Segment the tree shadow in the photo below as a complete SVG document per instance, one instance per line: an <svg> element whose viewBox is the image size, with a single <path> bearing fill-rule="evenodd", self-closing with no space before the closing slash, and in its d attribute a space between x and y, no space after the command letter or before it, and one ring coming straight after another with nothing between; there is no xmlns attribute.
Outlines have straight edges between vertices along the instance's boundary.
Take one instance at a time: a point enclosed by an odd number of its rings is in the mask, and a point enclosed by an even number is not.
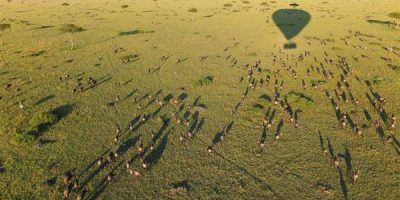
<svg viewBox="0 0 400 200"><path fill-rule="evenodd" d="M64 118L71 113L74 107L74 104L67 104L65 105L64 105L57 107L51 111L51 112L55 114L59 117L59 121L60 120Z"/></svg>

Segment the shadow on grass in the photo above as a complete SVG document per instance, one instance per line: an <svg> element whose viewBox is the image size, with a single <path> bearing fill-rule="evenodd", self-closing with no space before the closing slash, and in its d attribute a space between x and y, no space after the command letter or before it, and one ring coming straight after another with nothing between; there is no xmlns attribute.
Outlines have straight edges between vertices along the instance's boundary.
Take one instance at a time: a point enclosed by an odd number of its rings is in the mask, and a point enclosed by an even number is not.
<svg viewBox="0 0 400 200"><path fill-rule="evenodd" d="M68 104L64 105L57 107L51 111L53 113L58 115L59 119L60 120L64 118L71 113L75 105L73 104Z"/></svg>
<svg viewBox="0 0 400 200"><path fill-rule="evenodd" d="M136 29L138 30L127 31L125 32L121 32L117 35L120 36L125 36L132 35L141 34L150 33L154 33L154 31L148 31L140 30Z"/></svg>
<svg viewBox="0 0 400 200"><path fill-rule="evenodd" d="M346 163L347 176L351 177L353 172L352 172L353 170L351 162L351 156L349 151L348 148L345 148L344 158Z"/></svg>
<svg viewBox="0 0 400 200"><path fill-rule="evenodd" d="M144 160L144 162L149 163L151 167L152 166L153 166L159 161L163 154L167 145L168 141L168 134L166 134L161 141L161 142L153 151L148 154Z"/></svg>
<svg viewBox="0 0 400 200"><path fill-rule="evenodd" d="M344 179L343 174L340 168L338 169L340 182L341 188L343 195L344 199L347 200L348 198L348 191L345 180Z"/></svg>
<svg viewBox="0 0 400 200"><path fill-rule="evenodd" d="M54 98L56 96L54 95L50 95L46 96L40 99L36 102L33 104L36 106L41 104Z"/></svg>
<svg viewBox="0 0 400 200"><path fill-rule="evenodd" d="M122 157L130 148L134 147L138 140L139 140L140 136L138 135L133 138L129 138L127 139L120 145L119 146L116 152L118 153L118 155Z"/></svg>

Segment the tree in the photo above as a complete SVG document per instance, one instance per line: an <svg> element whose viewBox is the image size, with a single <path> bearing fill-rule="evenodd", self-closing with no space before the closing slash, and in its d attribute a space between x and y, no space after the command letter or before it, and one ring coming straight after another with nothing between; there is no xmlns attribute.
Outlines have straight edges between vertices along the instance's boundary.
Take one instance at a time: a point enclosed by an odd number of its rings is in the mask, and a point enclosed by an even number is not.
<svg viewBox="0 0 400 200"><path fill-rule="evenodd" d="M400 12L390 12L388 16L395 19L396 21L396 29L398 29L399 25L400 16Z"/></svg>
<svg viewBox="0 0 400 200"><path fill-rule="evenodd" d="M3 45L2 37L1 37L3 33L4 32L8 29L12 28L11 27L11 25L9 24L0 24L0 33L2 33L0 36L0 46L4 46Z"/></svg>

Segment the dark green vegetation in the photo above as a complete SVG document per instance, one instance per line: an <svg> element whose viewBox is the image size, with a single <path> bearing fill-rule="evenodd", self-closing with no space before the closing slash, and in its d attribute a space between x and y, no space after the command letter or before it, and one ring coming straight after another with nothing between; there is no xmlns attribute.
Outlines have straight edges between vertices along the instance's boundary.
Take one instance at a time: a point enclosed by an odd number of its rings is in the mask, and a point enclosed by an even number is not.
<svg viewBox="0 0 400 200"><path fill-rule="evenodd" d="M42 113L37 113L33 115L33 117L29 120L27 125L21 125L20 130L18 130L14 137L14 142L18 143L19 144L32 142L38 138L42 132L43 132L50 126L54 124L59 120L59 116L56 114L52 112L40 112Z"/></svg>
<svg viewBox="0 0 400 200"><path fill-rule="evenodd" d="M247 3L243 0L196 1L170 0L144 1L75 0L61 1L28 1L14 0L8 3L0 3L0 24L8 24L12 27L1 32L0 63L0 199L62 199L66 194L70 200L85 194L84 200L93 199L400 199L400 154L398 117L400 112L400 61L399 31L395 26L396 19L389 16L397 7L397 1L376 0L358 1L318 1L300 0L295 2L255 0ZM294 8L308 12L310 20L291 40L297 45L289 50L283 48L288 41L272 19L273 12ZM292 16L291 22L296 23L296 16ZM187 11L196 7L197 13ZM125 10L120 5L130 5ZM370 23L365 20L378 20Z"/></svg>
<svg viewBox="0 0 400 200"><path fill-rule="evenodd" d="M194 86L204 86L211 85L213 83L214 77L212 76L207 76L203 77L199 79L194 82Z"/></svg>
<svg viewBox="0 0 400 200"><path fill-rule="evenodd" d="M72 24L65 24L61 25L61 26L59 30L64 33L75 33L84 31L86 30L82 27Z"/></svg>
<svg viewBox="0 0 400 200"><path fill-rule="evenodd" d="M11 25L9 24L0 24L0 31L5 31L6 29L10 29L11 27Z"/></svg>

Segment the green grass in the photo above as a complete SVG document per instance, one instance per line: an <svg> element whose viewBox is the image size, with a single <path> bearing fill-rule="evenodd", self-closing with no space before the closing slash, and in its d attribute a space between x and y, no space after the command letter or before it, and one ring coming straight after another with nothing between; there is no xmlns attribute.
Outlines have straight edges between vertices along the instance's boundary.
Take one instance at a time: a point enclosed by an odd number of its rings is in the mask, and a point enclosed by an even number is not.
<svg viewBox="0 0 400 200"><path fill-rule="evenodd" d="M237 1L110 1L104 0L34 1L0 3L0 24L11 25L1 35L0 60L0 199L63 199L63 173L73 170L81 185L89 189L87 199L344 199L345 194L349 199L400 199L399 145L382 142L390 135L399 140L399 127L389 128L391 114L400 114L399 44L399 31L388 15L399 4L395 1L382 1L370 0L357 3L343 0L322 2L299 0L297 9L302 9L311 14L311 21L291 42L296 44L296 49L283 49L287 41L270 17L277 9L288 9L293 2L256 0L247 5ZM349 119L345 128L341 127L341 113L335 113L335 105L362 129L363 137L355 135ZM119 155L116 161L99 168L96 162L103 155L117 151ZM330 156L324 156L321 146L342 157L339 164L342 174L334 168ZM275 103L275 79L280 98L290 105L291 113ZM140 178L131 176L124 166L129 158L133 167L141 172ZM252 80L256 87L249 89L248 72L260 60L261 72L255 66ZM360 178L356 184L351 184L351 172L361 168ZM352 95L358 103L337 98L335 91L339 94ZM272 125L267 130L263 126L265 116L273 116ZM382 105L385 112L379 112L379 96L387 100ZM193 13L187 11L194 7L202 14L193 19ZM146 171L141 168L140 157L150 165ZM110 172L115 174L114 180L107 184L105 180ZM140 142L145 147L144 153L139 157L138 150ZM373 126L375 120L381 120L382 130ZM114 141L118 125L121 131L118 140ZM69 199L76 199L78 192L74 191ZM290 116L297 119L298 127L290 120ZM213 153L206 153L209 146L213 148ZM130 5L127 9L120 8L123 4ZM261 152L260 142L266 144ZM264 84L269 75L269 85ZM308 87L302 87L302 79ZM66 1L70 6L61 6ZM351 86L347 90L345 81ZM189 139L189 131L194 137Z"/></svg>

